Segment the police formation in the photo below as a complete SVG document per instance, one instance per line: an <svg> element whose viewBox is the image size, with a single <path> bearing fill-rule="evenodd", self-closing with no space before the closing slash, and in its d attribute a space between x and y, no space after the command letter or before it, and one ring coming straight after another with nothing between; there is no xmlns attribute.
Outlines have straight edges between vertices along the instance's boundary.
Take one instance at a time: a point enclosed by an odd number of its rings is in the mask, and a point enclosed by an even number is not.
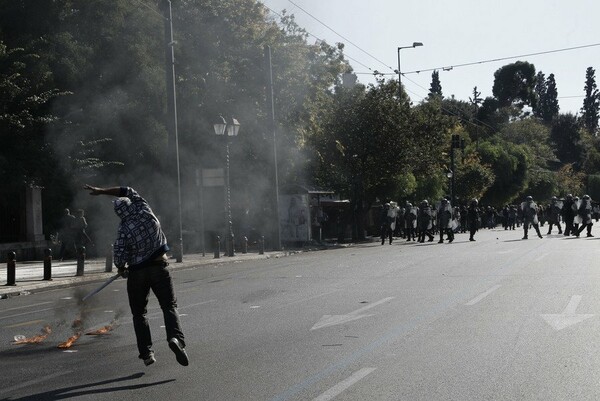
<svg viewBox="0 0 600 401"><path fill-rule="evenodd" d="M452 206L449 197L442 198L436 205L431 205L427 199L416 205L407 202L403 207L394 202L385 203L382 207L380 217L380 233L382 246L387 240L391 245L395 237L400 237L408 242L413 241L422 243L426 241L433 242L436 236L439 236L438 243L453 243L456 233L469 233L469 241L475 241L475 235L479 229L494 229L500 225L506 230L515 230L522 227L524 240L529 239L529 231L533 229L538 238L543 238L540 227L548 223L547 236L556 228L561 235L579 237L585 229L587 237L593 237L592 232L593 221L600 219L600 207L598 203L593 203L589 195L585 195L581 198L568 194L563 200L553 196L546 205L536 203L530 195L520 204L507 205L500 210L490 206L480 206L477 199L472 199L468 205Z"/></svg>

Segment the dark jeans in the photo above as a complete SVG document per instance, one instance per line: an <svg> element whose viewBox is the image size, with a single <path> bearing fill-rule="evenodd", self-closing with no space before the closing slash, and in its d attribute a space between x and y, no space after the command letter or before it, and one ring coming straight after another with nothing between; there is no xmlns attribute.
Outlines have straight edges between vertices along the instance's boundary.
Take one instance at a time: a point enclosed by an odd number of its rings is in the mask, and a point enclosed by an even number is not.
<svg viewBox="0 0 600 401"><path fill-rule="evenodd" d="M184 337L181 327L177 310L177 303L170 274L166 266L158 265L151 265L134 271L130 271L127 286L130 307L133 317L133 322L139 353L139 357L143 359L152 351L152 339L147 317L147 306L150 289L153 291L158 300L163 313L167 339L177 338L183 346L185 346Z"/></svg>

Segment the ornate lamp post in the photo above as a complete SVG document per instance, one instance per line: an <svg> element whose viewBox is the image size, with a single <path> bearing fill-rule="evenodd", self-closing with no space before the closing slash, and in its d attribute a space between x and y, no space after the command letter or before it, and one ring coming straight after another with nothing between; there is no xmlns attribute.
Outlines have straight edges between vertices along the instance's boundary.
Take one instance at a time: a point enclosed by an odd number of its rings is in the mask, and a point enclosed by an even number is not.
<svg viewBox="0 0 600 401"><path fill-rule="evenodd" d="M400 50L402 49L420 47L418 46L423 46L423 43L419 42L412 42L414 43L410 46L405 46L399 47L397 48L398 60L398 70L397 70L399 81L399 86L398 95L400 99L401 93L401 77L400 56Z"/></svg>
<svg viewBox="0 0 600 401"><path fill-rule="evenodd" d="M229 257L234 256L234 236L232 219L231 206L230 174L230 153L229 149L230 141L229 137L234 137L238 135L240 124L235 118L231 118L230 122L227 122L221 115L217 123L214 124L215 135L224 137L226 146L226 166L225 189L226 213L227 226L228 230L227 235L227 253Z"/></svg>

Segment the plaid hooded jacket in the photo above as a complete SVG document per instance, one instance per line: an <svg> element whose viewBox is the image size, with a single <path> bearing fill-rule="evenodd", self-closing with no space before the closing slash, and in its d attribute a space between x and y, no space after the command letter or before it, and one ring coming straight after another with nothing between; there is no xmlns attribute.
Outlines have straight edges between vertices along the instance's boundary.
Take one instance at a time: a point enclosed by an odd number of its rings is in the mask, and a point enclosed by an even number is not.
<svg viewBox="0 0 600 401"><path fill-rule="evenodd" d="M121 220L118 230L118 235L113 248L114 263L119 268L124 268L127 263L130 270L143 267L169 250L166 237L157 218L147 202L132 187L121 187L120 192L121 197L114 200L114 210Z"/></svg>

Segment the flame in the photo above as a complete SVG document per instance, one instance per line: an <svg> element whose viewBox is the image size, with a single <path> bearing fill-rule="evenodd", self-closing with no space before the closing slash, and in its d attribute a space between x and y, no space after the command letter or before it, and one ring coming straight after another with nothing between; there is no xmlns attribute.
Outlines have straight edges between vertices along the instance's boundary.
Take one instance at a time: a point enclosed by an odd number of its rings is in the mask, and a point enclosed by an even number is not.
<svg viewBox="0 0 600 401"><path fill-rule="evenodd" d="M81 333L79 332L75 334L67 339L68 340L64 342L57 345L59 346L56 347L63 349L70 348L81 335Z"/></svg>
<svg viewBox="0 0 600 401"><path fill-rule="evenodd" d="M40 343L48 337L48 336L51 332L52 331L50 326L46 325L47 326L44 326L42 330L42 334L16 341L13 342L14 345L31 344L36 344Z"/></svg>
<svg viewBox="0 0 600 401"><path fill-rule="evenodd" d="M113 325L111 324L109 325L107 325L99 329L92 331L86 333L86 335L103 335L107 334L114 329Z"/></svg>

